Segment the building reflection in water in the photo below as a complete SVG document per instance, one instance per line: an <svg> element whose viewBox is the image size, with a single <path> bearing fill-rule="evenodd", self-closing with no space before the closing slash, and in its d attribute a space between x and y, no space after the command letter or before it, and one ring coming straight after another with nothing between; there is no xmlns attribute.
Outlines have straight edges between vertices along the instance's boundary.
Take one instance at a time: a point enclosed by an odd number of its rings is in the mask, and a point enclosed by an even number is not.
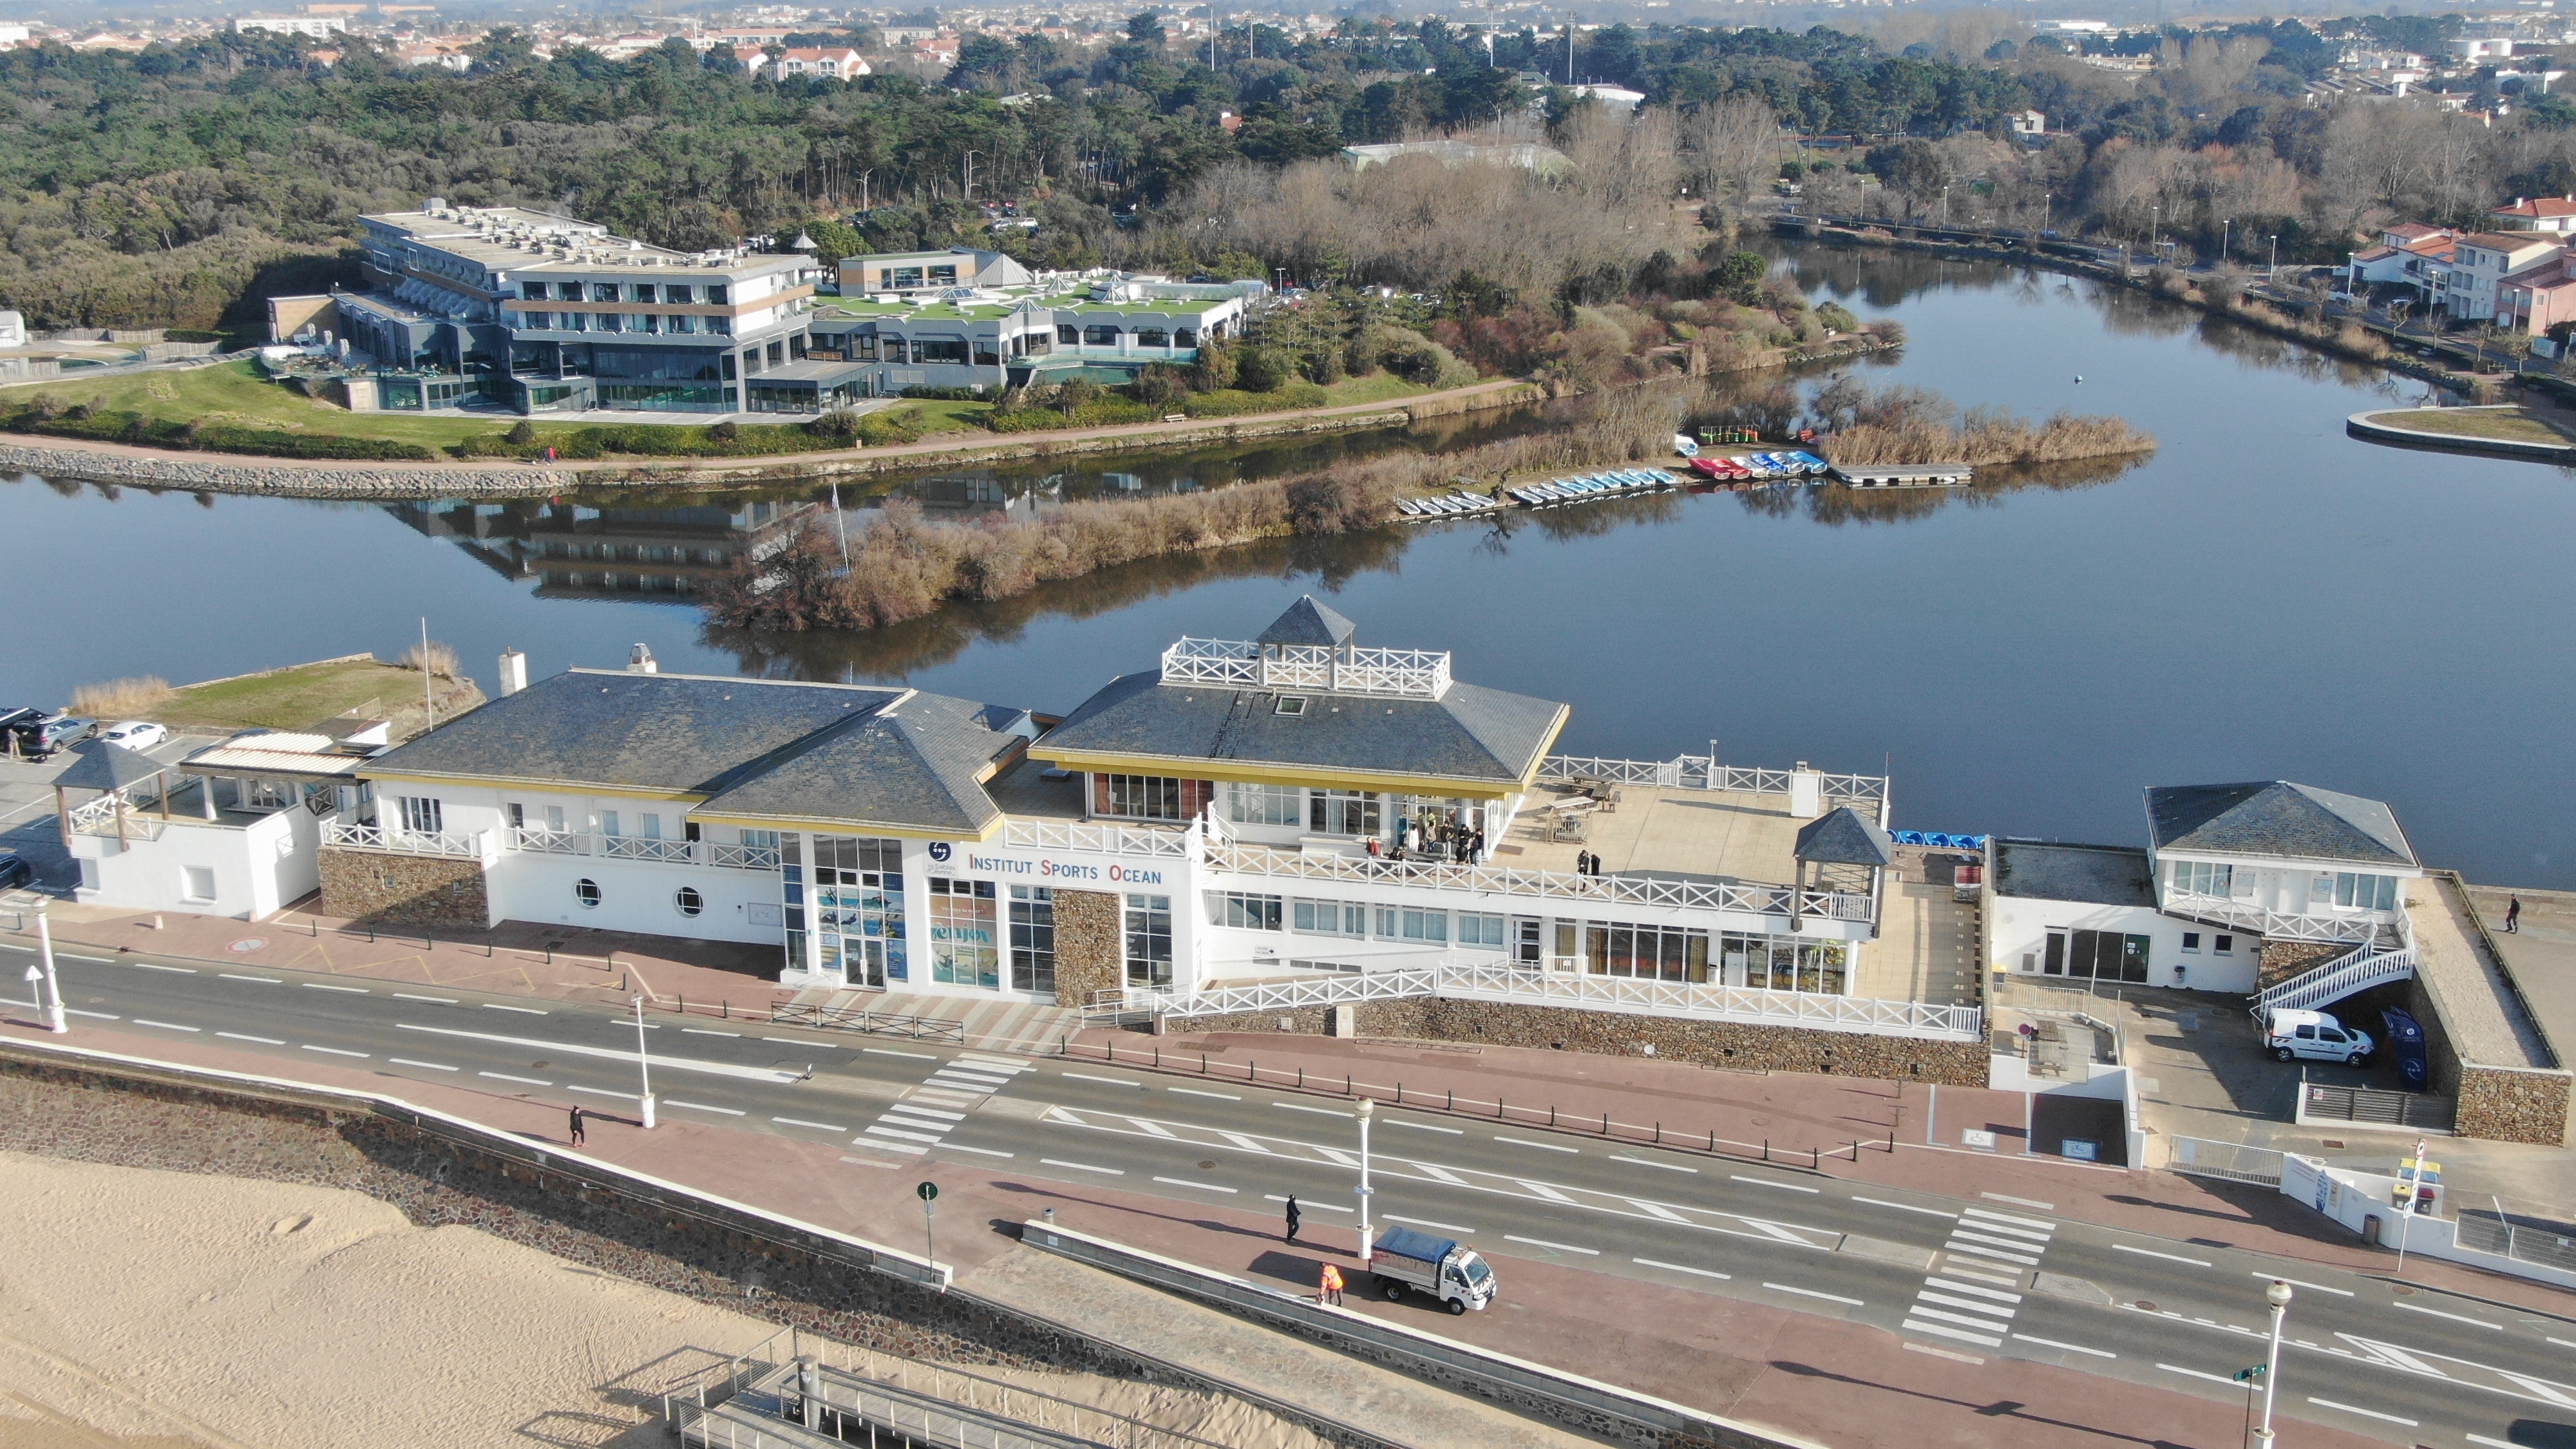
<svg viewBox="0 0 2576 1449"><path fill-rule="evenodd" d="M733 566L742 553L826 505L810 499L712 498L684 506L607 506L531 499L486 501L452 500L387 505L387 511L426 537L446 538L507 579L536 582L539 598L658 599L689 600Z"/></svg>

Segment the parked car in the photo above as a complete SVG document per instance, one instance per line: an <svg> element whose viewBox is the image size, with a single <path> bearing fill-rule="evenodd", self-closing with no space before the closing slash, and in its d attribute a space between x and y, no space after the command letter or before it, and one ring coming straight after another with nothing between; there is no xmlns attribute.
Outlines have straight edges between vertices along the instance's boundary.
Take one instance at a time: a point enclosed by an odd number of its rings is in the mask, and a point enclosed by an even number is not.
<svg viewBox="0 0 2576 1449"><path fill-rule="evenodd" d="M33 867L25 858L14 852L0 852L0 890L5 890L34 887L35 877Z"/></svg>
<svg viewBox="0 0 2576 1449"><path fill-rule="evenodd" d="M43 711L27 707L0 708L0 730L14 730L23 724L30 723L42 717Z"/></svg>
<svg viewBox="0 0 2576 1449"><path fill-rule="evenodd" d="M51 756L67 746L88 738L96 731L96 720L65 714L43 715L12 727L13 744L22 756L40 759Z"/></svg>
<svg viewBox="0 0 2576 1449"><path fill-rule="evenodd" d="M2358 1066L2364 1063L2375 1049L2372 1039L2361 1030L2344 1027L2333 1015L2315 1011L2274 1009L2266 1026L2266 1045L2276 1059L2285 1063L2297 1060L2339 1061Z"/></svg>
<svg viewBox="0 0 2576 1449"><path fill-rule="evenodd" d="M113 725L100 732L99 737L102 741L138 751L147 749L162 743L169 737L167 728L157 723L142 721L124 721Z"/></svg>

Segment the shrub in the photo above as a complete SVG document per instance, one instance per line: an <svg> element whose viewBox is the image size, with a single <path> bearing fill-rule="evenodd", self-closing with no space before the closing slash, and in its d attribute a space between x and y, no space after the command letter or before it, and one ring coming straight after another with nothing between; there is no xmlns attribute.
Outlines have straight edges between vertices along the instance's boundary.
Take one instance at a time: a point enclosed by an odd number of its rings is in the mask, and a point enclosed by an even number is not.
<svg viewBox="0 0 2576 1449"><path fill-rule="evenodd" d="M1236 369L1237 384L1242 391L1252 393L1266 393L1277 389L1292 374L1279 354L1269 349L1256 347L1244 350L1238 361Z"/></svg>
<svg viewBox="0 0 2576 1449"><path fill-rule="evenodd" d="M962 401L984 401L988 396L987 390L971 387L951 387L911 386L902 390L901 396L910 399Z"/></svg>
<svg viewBox="0 0 2576 1449"><path fill-rule="evenodd" d="M503 436L508 443L524 447L537 441L537 432L532 422L523 419L508 430Z"/></svg>
<svg viewBox="0 0 2576 1449"><path fill-rule="evenodd" d="M1813 314L1816 320L1837 332L1846 333L1861 331L1861 324L1857 317L1838 303L1828 301L1817 306Z"/></svg>
<svg viewBox="0 0 2576 1449"><path fill-rule="evenodd" d="M441 642L431 641L411 646L396 660L397 668L426 672L436 677L453 679L459 676L459 660L453 648Z"/></svg>
<svg viewBox="0 0 2576 1449"><path fill-rule="evenodd" d="M921 430L906 418L887 411L865 413L856 423L857 435L863 444L878 447L916 442L921 436Z"/></svg>
<svg viewBox="0 0 2576 1449"><path fill-rule="evenodd" d="M708 436L715 441L729 444L735 442L740 437L740 429L734 421L728 419L717 423L708 429Z"/></svg>

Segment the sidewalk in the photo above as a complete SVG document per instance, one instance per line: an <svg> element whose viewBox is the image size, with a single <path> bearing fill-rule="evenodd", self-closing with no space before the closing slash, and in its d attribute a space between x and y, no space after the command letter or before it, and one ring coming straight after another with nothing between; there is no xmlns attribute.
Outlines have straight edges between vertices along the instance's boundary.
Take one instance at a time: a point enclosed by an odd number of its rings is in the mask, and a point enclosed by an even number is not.
<svg viewBox="0 0 2576 1449"><path fill-rule="evenodd" d="M1554 1449L1587 1441L1125 1281L1018 1248L1016 1226L1053 1206L1063 1224L1288 1290L1308 1289L1324 1260L1355 1268L1349 1230L1321 1226L1317 1243L1286 1248L1270 1215L1172 1202L1084 1184L1042 1182L970 1165L861 1163L838 1148L686 1122L665 1122L649 1135L614 1115L594 1114L586 1155L891 1246L920 1252L926 1225L912 1186L921 1177L939 1182L937 1259L955 1268L957 1286L1059 1320L1082 1324L1119 1343L1422 1445ZM2236 1406L2021 1360L1909 1351L1895 1335L1840 1320L1623 1279L1614 1284L1581 1270L1514 1259L1493 1310L1462 1318L1351 1295L1350 1309L1685 1403L1840 1449L2062 1449L2066 1445L2217 1445L2240 1427ZM394 1095L563 1147L563 1113L554 1103L316 1063L298 1072L304 1081ZM84 1028L78 1044L165 1061L265 1074L275 1061L197 1044ZM2299 1442L2314 1449L2364 1449L2376 1442L2302 1422ZM12 1021L0 1037L39 1035Z"/></svg>

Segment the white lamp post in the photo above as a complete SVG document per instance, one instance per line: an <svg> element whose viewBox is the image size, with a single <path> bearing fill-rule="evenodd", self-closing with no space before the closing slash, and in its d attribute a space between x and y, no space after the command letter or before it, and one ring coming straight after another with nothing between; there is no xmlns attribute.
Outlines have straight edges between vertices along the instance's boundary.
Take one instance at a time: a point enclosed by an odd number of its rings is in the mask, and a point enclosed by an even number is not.
<svg viewBox="0 0 2576 1449"><path fill-rule="evenodd" d="M1373 1099L1361 1098L1356 1107L1360 1144L1360 1158L1358 1256L1363 1267L1372 1260L1373 1232L1370 1209L1372 1190L1370 1183L1369 1129L1373 1114Z"/></svg>
<svg viewBox="0 0 2576 1449"><path fill-rule="evenodd" d="M45 1013L46 1030L56 1034L67 1033L66 1014L57 976L47 913L41 906L36 913L40 964L30 966L25 976Z"/></svg>
<svg viewBox="0 0 2576 1449"><path fill-rule="evenodd" d="M2264 1291L2271 1315L2269 1350L2264 1375L2264 1398L2261 1423L2255 1434L2257 1444L2269 1447L2275 1438L2271 1424L2276 1390L2285 1312L2294 1294L2288 1282L2273 1280Z"/></svg>
<svg viewBox="0 0 2576 1449"><path fill-rule="evenodd" d="M639 1074L641 1085L641 1106L643 1127L649 1131L656 1126L655 1101L649 1085L649 1066L642 1009L642 996L638 994L633 997L638 1043Z"/></svg>

